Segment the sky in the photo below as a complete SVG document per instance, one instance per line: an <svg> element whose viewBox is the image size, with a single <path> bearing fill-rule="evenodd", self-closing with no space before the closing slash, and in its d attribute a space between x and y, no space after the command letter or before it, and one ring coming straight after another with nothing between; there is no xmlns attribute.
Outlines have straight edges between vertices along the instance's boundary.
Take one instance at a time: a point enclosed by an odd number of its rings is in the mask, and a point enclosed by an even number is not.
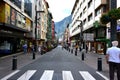
<svg viewBox="0 0 120 80"><path fill-rule="evenodd" d="M74 5L75 1L76 0L45 0L48 2L49 6L49 10L52 14L54 22L58 22L65 18L66 17L70 15Z"/></svg>

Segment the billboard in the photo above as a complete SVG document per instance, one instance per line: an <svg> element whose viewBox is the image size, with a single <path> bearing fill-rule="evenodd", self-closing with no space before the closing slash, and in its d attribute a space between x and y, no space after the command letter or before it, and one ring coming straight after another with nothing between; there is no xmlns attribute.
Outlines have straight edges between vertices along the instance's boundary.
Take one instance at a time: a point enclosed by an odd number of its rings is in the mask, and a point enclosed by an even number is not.
<svg viewBox="0 0 120 80"><path fill-rule="evenodd" d="M31 22L27 17L26 20L26 27L29 32L31 29Z"/></svg>
<svg viewBox="0 0 120 80"><path fill-rule="evenodd" d="M13 25L16 25L16 10L12 8L11 9L11 22L9 22Z"/></svg>
<svg viewBox="0 0 120 80"><path fill-rule="evenodd" d="M5 2L0 2L0 21L1 23L5 23L10 24L10 6L9 5L4 3Z"/></svg>
<svg viewBox="0 0 120 80"><path fill-rule="evenodd" d="M5 23L10 24L10 6L7 4L5 4Z"/></svg>
<svg viewBox="0 0 120 80"><path fill-rule="evenodd" d="M4 3L0 2L0 21L1 23L5 23L5 7Z"/></svg>

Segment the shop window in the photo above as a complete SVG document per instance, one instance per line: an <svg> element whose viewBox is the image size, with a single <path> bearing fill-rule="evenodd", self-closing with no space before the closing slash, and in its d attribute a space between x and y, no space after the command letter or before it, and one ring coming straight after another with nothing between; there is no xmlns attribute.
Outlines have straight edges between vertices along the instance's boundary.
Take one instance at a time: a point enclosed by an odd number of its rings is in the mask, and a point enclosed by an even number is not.
<svg viewBox="0 0 120 80"><path fill-rule="evenodd" d="M3 41L1 42L0 43L0 53L11 53L12 48L10 43L7 41Z"/></svg>

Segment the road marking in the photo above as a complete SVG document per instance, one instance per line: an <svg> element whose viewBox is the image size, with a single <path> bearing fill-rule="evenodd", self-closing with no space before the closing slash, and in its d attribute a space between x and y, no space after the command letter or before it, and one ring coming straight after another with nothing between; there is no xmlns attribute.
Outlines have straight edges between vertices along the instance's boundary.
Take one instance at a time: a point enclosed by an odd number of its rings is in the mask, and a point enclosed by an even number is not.
<svg viewBox="0 0 120 80"><path fill-rule="evenodd" d="M97 75L98 74L106 80L109 80L107 77L100 73L101 72L96 71Z"/></svg>
<svg viewBox="0 0 120 80"><path fill-rule="evenodd" d="M84 79L85 80L97 80L87 71L79 71L79 72Z"/></svg>
<svg viewBox="0 0 120 80"><path fill-rule="evenodd" d="M0 80L6 80L11 77L15 74L19 72L21 70L17 70L12 73L8 75L1 79Z"/></svg>
<svg viewBox="0 0 120 80"><path fill-rule="evenodd" d="M26 72L19 78L16 80L29 80L36 71L37 70L29 70Z"/></svg>
<svg viewBox="0 0 120 80"><path fill-rule="evenodd" d="M41 78L39 79L42 80L52 80L52 78L54 71L52 70L45 70Z"/></svg>
<svg viewBox="0 0 120 80"><path fill-rule="evenodd" d="M71 71L62 71L63 79L64 80L74 80L72 75Z"/></svg>

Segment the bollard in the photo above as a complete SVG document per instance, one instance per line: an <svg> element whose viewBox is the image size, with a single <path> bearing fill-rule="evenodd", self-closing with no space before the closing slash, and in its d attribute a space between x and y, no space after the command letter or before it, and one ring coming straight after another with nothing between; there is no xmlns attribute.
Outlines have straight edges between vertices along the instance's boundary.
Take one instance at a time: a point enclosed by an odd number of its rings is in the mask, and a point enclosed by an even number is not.
<svg viewBox="0 0 120 80"><path fill-rule="evenodd" d="M82 56L82 60L84 60L84 54L83 52L81 58Z"/></svg>
<svg viewBox="0 0 120 80"><path fill-rule="evenodd" d="M77 50L75 50L75 56L77 56Z"/></svg>
<svg viewBox="0 0 120 80"><path fill-rule="evenodd" d="M13 56L12 65L12 70L18 69L17 68L17 56Z"/></svg>
<svg viewBox="0 0 120 80"><path fill-rule="evenodd" d="M102 58L98 58L98 71L102 71Z"/></svg>
<svg viewBox="0 0 120 80"><path fill-rule="evenodd" d="M71 49L71 53L73 53L73 49Z"/></svg>
<svg viewBox="0 0 120 80"><path fill-rule="evenodd" d="M35 52L33 50L33 59L35 59Z"/></svg>

